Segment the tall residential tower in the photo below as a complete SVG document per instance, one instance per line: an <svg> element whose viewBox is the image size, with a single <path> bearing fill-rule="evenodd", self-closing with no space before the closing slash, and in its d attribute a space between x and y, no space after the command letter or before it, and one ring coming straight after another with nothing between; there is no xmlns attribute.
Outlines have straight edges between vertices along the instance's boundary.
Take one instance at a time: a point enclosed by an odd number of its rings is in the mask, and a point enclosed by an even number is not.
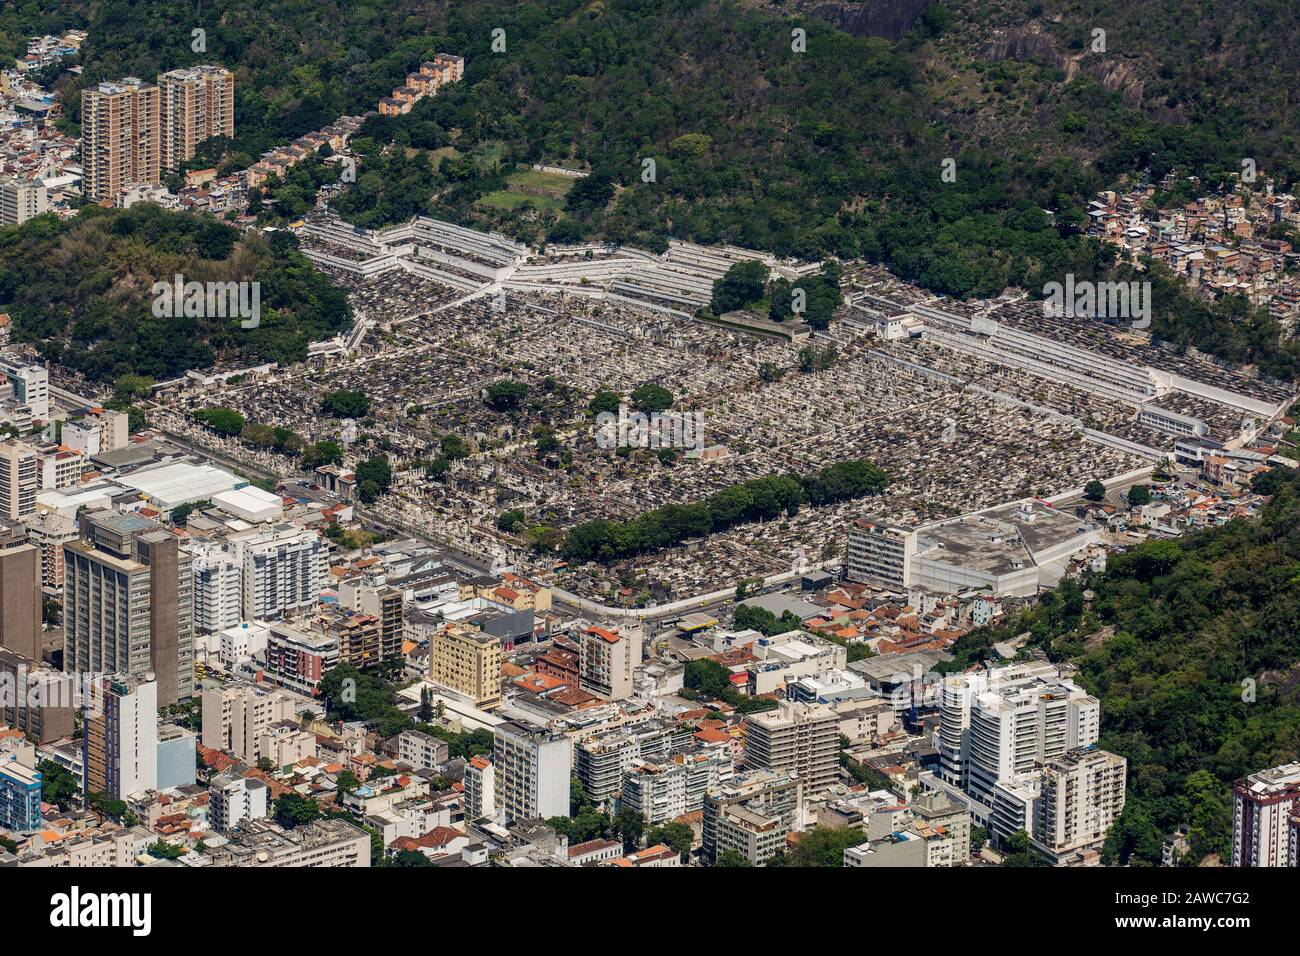
<svg viewBox="0 0 1300 956"><path fill-rule="evenodd" d="M204 65L170 71L159 76L161 139L161 170L167 173L176 172L184 162L192 158L199 143L216 136L234 137L234 76L225 67Z"/></svg>
<svg viewBox="0 0 1300 956"><path fill-rule="evenodd" d="M111 200L127 187L138 184L160 184L160 132L159 87L130 76L116 83L103 83L82 93L83 192L91 201Z"/></svg>
<svg viewBox="0 0 1300 956"><path fill-rule="evenodd" d="M193 695L193 580L191 556L179 548L179 537L156 522L138 515L102 510L81 514L81 539L65 545L64 669L70 672L115 673L138 679L149 673L156 675L158 703L168 705Z"/></svg>

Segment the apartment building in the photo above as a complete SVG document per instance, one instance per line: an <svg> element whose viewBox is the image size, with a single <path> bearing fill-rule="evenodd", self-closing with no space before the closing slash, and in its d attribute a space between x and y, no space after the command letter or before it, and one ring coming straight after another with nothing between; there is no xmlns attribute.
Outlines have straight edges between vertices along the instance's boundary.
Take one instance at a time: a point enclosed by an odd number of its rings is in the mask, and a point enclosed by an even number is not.
<svg viewBox="0 0 1300 956"><path fill-rule="evenodd" d="M160 181L160 100L158 87L132 76L115 83L104 82L82 92L82 140L83 192L91 201L113 200L127 187L137 185L158 185Z"/></svg>
<svg viewBox="0 0 1300 956"><path fill-rule="evenodd" d="M406 730L398 735L397 742L398 759L417 769L434 769L446 763L449 758L449 745L444 741L418 730Z"/></svg>
<svg viewBox="0 0 1300 956"><path fill-rule="evenodd" d="M0 519L19 520L34 513L36 509L36 496L41 486L39 457L35 449L26 442L12 438L0 443Z"/></svg>
<svg viewBox="0 0 1300 956"><path fill-rule="evenodd" d="M1058 863L1100 847L1109 828L1124 807L1126 760L1094 747L1100 732L1098 702L1055 666L1045 662L1030 662L947 678L940 686L939 770L930 786L947 789L999 841L1023 829L1043 852Z"/></svg>
<svg viewBox="0 0 1300 956"><path fill-rule="evenodd" d="M39 551L40 573L40 587L48 589L62 591L65 582L63 546L78 539L77 522L54 511L38 512L25 518L23 523L28 532L28 540Z"/></svg>
<svg viewBox="0 0 1300 956"><path fill-rule="evenodd" d="M305 695L314 695L323 675L340 664L340 650L337 637L305 631L282 623L271 625L266 644L266 678L281 686Z"/></svg>
<svg viewBox="0 0 1300 956"><path fill-rule="evenodd" d="M0 179L0 225L9 226L21 225L32 218L49 211L48 191L45 185L37 181L19 179L15 177Z"/></svg>
<svg viewBox="0 0 1300 956"><path fill-rule="evenodd" d="M136 793L157 789L158 707L159 698L157 681L120 676L103 677L86 698L84 710L83 765L85 769L84 786L86 794L103 793L115 799L121 799Z"/></svg>
<svg viewBox="0 0 1300 956"><path fill-rule="evenodd" d="M174 724L160 723L158 727L157 770L157 786L160 791L175 788L194 785L196 781L196 735L189 730Z"/></svg>
<svg viewBox="0 0 1300 956"><path fill-rule="evenodd" d="M587 737L575 744L575 772L589 800L599 806L612 801L619 793L625 774L638 760L663 761L675 749L686 745L690 735L674 722L656 720L630 727L622 727Z"/></svg>
<svg viewBox="0 0 1300 956"><path fill-rule="evenodd" d="M623 774L620 796L620 806L630 808L642 814L648 824L666 823L682 815L700 810L707 793L719 790L733 780L733 762L730 748L726 743L702 748L697 752L675 754L667 761L635 761Z"/></svg>
<svg viewBox="0 0 1300 956"><path fill-rule="evenodd" d="M0 829L16 833L29 833L42 828L41 804L42 776L39 772L23 766L11 757L0 759Z"/></svg>
<svg viewBox="0 0 1300 956"><path fill-rule="evenodd" d="M752 865L760 866L784 848L787 833L803 827L803 788L798 773L759 770L737 777L731 784L705 796L702 808L702 841L704 858L712 865L728 850L736 851Z"/></svg>
<svg viewBox="0 0 1300 956"><path fill-rule="evenodd" d="M0 361L0 372L12 388L14 397L23 405L30 409L33 419L49 421L49 395L48 372L43 366L21 364L9 361Z"/></svg>
<svg viewBox="0 0 1300 956"><path fill-rule="evenodd" d="M339 818L317 821L286 831L265 820L247 822L237 837L219 848L210 849L207 854L213 866L246 866L278 868L325 867L370 867L370 834Z"/></svg>
<svg viewBox="0 0 1300 956"><path fill-rule="evenodd" d="M237 626L225 629L219 635L219 644L218 657L221 667L232 673L248 667L256 668L265 661L271 627L265 624L243 622ZM211 648L210 643L207 648L210 656Z"/></svg>
<svg viewBox="0 0 1300 956"><path fill-rule="evenodd" d="M60 432L61 444L86 456L92 456L125 447L129 439L129 417L126 413L95 407L87 410L83 416L65 421Z"/></svg>
<svg viewBox="0 0 1300 956"><path fill-rule="evenodd" d="M433 682L459 692L471 698L476 709L491 711L501 703L501 641L496 636L453 622L431 637L429 678Z"/></svg>
<svg viewBox="0 0 1300 956"><path fill-rule="evenodd" d="M1086 849L1100 849L1111 826L1121 813L1125 805L1127 760L1123 757L1093 748L1074 749L1046 763L1043 769L1040 797L1037 804L1033 838L1056 859Z"/></svg>
<svg viewBox="0 0 1300 956"><path fill-rule="evenodd" d="M495 769L492 762L481 756L473 756L466 765L463 779L464 791L464 818L469 822L494 815L497 807L495 784Z"/></svg>
<svg viewBox="0 0 1300 956"><path fill-rule="evenodd" d="M80 515L81 539L64 545L64 669L71 672L119 673L136 679L152 673L157 681L159 701L165 705L193 696L193 578L191 556L179 548L180 539L172 531L141 515L104 509Z"/></svg>
<svg viewBox="0 0 1300 956"><path fill-rule="evenodd" d="M231 536L228 542L229 551L242 566L242 615L245 620L274 620L296 611L313 608L325 581L328 548L316 532L285 523L264 531L252 531Z"/></svg>
<svg viewBox="0 0 1300 956"><path fill-rule="evenodd" d="M195 633L199 635L215 634L239 625L242 621L242 564L218 545L193 549L193 556Z"/></svg>
<svg viewBox="0 0 1300 956"><path fill-rule="evenodd" d="M993 787L1000 781L1010 781L1052 758L1094 743L1100 735L1100 703L1079 687L1055 665L1047 662L1028 662L945 678L938 686L940 725L936 741L940 757L938 776L946 783L969 793L987 807L991 804Z"/></svg>
<svg viewBox="0 0 1300 956"><path fill-rule="evenodd" d="M622 626L617 632L596 626L587 627L582 633L580 647L580 689L605 700L616 701L632 697L635 672L641 661L643 633L640 625Z"/></svg>
<svg viewBox="0 0 1300 956"><path fill-rule="evenodd" d="M421 63L418 72L408 74L406 84L393 90L392 96L381 99L378 105L380 115L401 115L409 112L413 104L427 95L435 94L442 85L458 81L463 77L464 57L438 53L433 60Z"/></svg>
<svg viewBox="0 0 1300 956"><path fill-rule="evenodd" d="M259 779L220 775L212 780L210 786L209 820L213 829L223 833L247 822L262 819L268 815L269 803L269 792L265 783Z"/></svg>
<svg viewBox="0 0 1300 956"><path fill-rule="evenodd" d="M0 648L0 723L21 731L41 745L72 735L75 728L74 712L75 692L72 676L41 666L38 662L7 649Z"/></svg>
<svg viewBox="0 0 1300 956"><path fill-rule="evenodd" d="M229 753L252 765L263 756L261 742L276 724L297 719L294 699L283 692L258 686L249 682L238 682L220 687L203 689L201 699L201 742L204 747Z"/></svg>
<svg viewBox="0 0 1300 956"><path fill-rule="evenodd" d="M38 849L29 846L23 853L19 866L28 866L66 869L71 868L95 868L132 867L137 865L137 859L158 836L139 825L133 827L104 832L99 829L89 830L90 836L76 835Z"/></svg>
<svg viewBox="0 0 1300 956"><path fill-rule="evenodd" d="M1099 702L1072 682L1038 684L983 692L973 702L970 715L968 793L978 801L992 805L994 786L1032 772L1035 767L1067 752L1094 743L1099 735Z"/></svg>
<svg viewBox="0 0 1300 956"><path fill-rule="evenodd" d="M797 772L806 792L811 793L824 789L836 781L839 773L838 746L838 717L832 709L824 705L782 701L779 709L748 715L744 721L746 767L783 772Z"/></svg>
<svg viewBox="0 0 1300 956"><path fill-rule="evenodd" d="M970 814L944 792L921 793L912 805L883 806L877 809L868 818L867 841L844 851L843 866L856 868L907 867L926 868L955 866L969 862L970 846Z"/></svg>
<svg viewBox="0 0 1300 956"><path fill-rule="evenodd" d="M903 591L910 587L912 564L917 548L917 535L915 529L877 519L865 518L854 520L849 529L845 566L846 576L850 581L877 584Z"/></svg>
<svg viewBox="0 0 1300 956"><path fill-rule="evenodd" d="M161 170L169 174L178 171L182 164L193 157L197 146L204 141L216 136L234 137L234 78L230 71L220 66L202 65L170 71L159 76Z"/></svg>
<svg viewBox="0 0 1300 956"><path fill-rule="evenodd" d="M0 526L0 646L20 655L30 661L39 662L42 657L42 602L40 572L40 553L36 547L26 541L26 534L22 526Z"/></svg>
<svg viewBox="0 0 1300 956"><path fill-rule="evenodd" d="M259 759L268 760L272 766L279 768L295 764L302 760L317 757L319 749L315 734L310 731L300 729L297 723L290 721L284 721L271 725L258 739L258 747Z"/></svg>
<svg viewBox="0 0 1300 956"><path fill-rule="evenodd" d="M314 622L314 630L335 643L338 649L338 665L360 668L373 667L383 659L381 640L383 635L379 618L368 614L350 613L340 608L326 609Z"/></svg>
<svg viewBox="0 0 1300 956"><path fill-rule="evenodd" d="M420 73L426 73L436 71L441 74L444 82L457 82L463 78L465 61L463 56L441 53L437 53L431 64L427 62L421 65Z"/></svg>
<svg viewBox="0 0 1300 956"><path fill-rule="evenodd" d="M940 790L917 795L910 809L916 829L927 841L927 862L927 867L966 865L970 860L971 817L969 812Z"/></svg>
<svg viewBox="0 0 1300 956"><path fill-rule="evenodd" d="M39 486L42 490L69 488L79 484L82 474L89 468L88 460L83 454L49 443L37 449L39 468Z"/></svg>
<svg viewBox="0 0 1300 956"><path fill-rule="evenodd" d="M1295 814L1300 811L1300 762L1277 766L1252 774L1236 782L1234 789L1232 866L1237 867L1274 867L1295 866L1294 859L1300 852L1292 843L1296 829L1292 821Z"/></svg>
<svg viewBox="0 0 1300 956"><path fill-rule="evenodd" d="M379 629L378 651L380 660L388 660L400 655L403 637L404 617L404 605L402 592L396 588L385 586L360 585L349 588L340 587L340 602L377 620ZM345 594L351 597L350 601L345 599Z"/></svg>
<svg viewBox="0 0 1300 956"><path fill-rule="evenodd" d="M151 663L158 682L160 703L168 705L192 697L194 689L193 658L193 576L189 555L180 549L180 538L169 529L158 529L139 535L136 540L136 558L149 566L151 587L150 600Z"/></svg>
<svg viewBox="0 0 1300 956"><path fill-rule="evenodd" d="M494 728L495 743L492 763L495 769L495 782L498 804L509 819L543 818L568 815L569 808L572 747L568 737L525 722L508 721Z"/></svg>

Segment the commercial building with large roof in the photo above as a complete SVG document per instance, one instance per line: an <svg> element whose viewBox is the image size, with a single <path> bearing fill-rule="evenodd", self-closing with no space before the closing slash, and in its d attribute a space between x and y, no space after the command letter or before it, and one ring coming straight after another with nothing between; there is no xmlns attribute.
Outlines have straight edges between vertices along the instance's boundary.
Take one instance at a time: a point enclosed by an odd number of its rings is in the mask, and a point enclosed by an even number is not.
<svg viewBox="0 0 1300 956"><path fill-rule="evenodd" d="M212 504L224 511L253 523L259 523L274 520L281 515L283 504L281 497L252 485L249 485L212 495Z"/></svg>
<svg viewBox="0 0 1300 956"><path fill-rule="evenodd" d="M155 467L139 469L113 479L120 485L138 491L160 509L165 511L190 503L212 499L216 495L244 488L248 485L247 480L210 465L198 465L188 462L171 462Z"/></svg>

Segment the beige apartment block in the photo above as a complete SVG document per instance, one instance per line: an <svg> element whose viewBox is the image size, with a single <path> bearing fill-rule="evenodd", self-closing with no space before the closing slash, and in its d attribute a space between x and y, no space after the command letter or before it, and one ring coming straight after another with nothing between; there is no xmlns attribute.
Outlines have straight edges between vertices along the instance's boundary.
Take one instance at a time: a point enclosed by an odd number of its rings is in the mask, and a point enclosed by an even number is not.
<svg viewBox="0 0 1300 956"><path fill-rule="evenodd" d="M746 764L750 767L782 772L796 771L809 792L816 792L834 783L838 776L838 716L826 705L782 701L777 710L747 715L745 722Z"/></svg>
<svg viewBox="0 0 1300 956"><path fill-rule="evenodd" d="M15 652L36 665L41 661L42 627L42 597L40 589L40 554L37 548L26 541L21 529L0 526L0 646Z"/></svg>
<svg viewBox="0 0 1300 956"><path fill-rule="evenodd" d="M30 445L16 438L0 443L0 518L15 520L21 519L35 512L36 495L40 488L40 465L37 453Z"/></svg>
<svg viewBox="0 0 1300 956"><path fill-rule="evenodd" d="M450 622L445 629L430 639L430 680L472 698L476 707L483 710L492 710L501 703L501 640L493 635Z"/></svg>
<svg viewBox="0 0 1300 956"><path fill-rule="evenodd" d="M285 739L285 733L276 727L296 720L296 712L293 700L288 694L243 682L202 690L201 744L207 748L227 752L249 763L255 763L261 756L267 756L274 762L286 755L279 750L278 743L287 743L290 749L297 745L296 739ZM265 745L275 752L264 752Z"/></svg>
<svg viewBox="0 0 1300 956"><path fill-rule="evenodd" d="M160 183L160 103L158 87L132 76L115 83L103 83L82 93L83 193L93 201L110 200L128 186Z"/></svg>
<svg viewBox="0 0 1300 956"><path fill-rule="evenodd" d="M157 77L160 97L161 147L161 170L167 173L176 172L184 162L192 158L199 143L216 136L234 137L234 75L224 67L204 65L170 71Z"/></svg>

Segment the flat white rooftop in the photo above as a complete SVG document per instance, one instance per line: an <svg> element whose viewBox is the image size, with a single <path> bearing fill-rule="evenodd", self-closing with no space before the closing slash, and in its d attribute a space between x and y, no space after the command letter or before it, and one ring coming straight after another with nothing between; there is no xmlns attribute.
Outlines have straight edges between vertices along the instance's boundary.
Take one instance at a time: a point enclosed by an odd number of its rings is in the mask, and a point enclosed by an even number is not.
<svg viewBox="0 0 1300 956"><path fill-rule="evenodd" d="M282 501L279 495L267 492L255 486L249 485L217 494L212 497L213 505L239 517L255 522L272 520L281 513Z"/></svg>
<svg viewBox="0 0 1300 956"><path fill-rule="evenodd" d="M112 496L120 492L118 486L108 483L102 483L91 487L73 488L58 490L51 489L39 491L36 496L37 510L56 513L70 518L74 517L81 507L95 508L108 506Z"/></svg>
<svg viewBox="0 0 1300 956"><path fill-rule="evenodd" d="M119 485L139 491L165 510L189 503L212 499L216 495L247 486L246 480L223 470L209 465L197 465L186 462L173 462L154 468L142 469L114 479Z"/></svg>
<svg viewBox="0 0 1300 956"><path fill-rule="evenodd" d="M442 703L445 716L459 720L462 726L469 730L492 730L505 722L502 718L474 707L463 698L448 689L428 680L423 680L397 692L398 696L408 701L419 703L423 687L427 687L431 690L433 704Z"/></svg>

